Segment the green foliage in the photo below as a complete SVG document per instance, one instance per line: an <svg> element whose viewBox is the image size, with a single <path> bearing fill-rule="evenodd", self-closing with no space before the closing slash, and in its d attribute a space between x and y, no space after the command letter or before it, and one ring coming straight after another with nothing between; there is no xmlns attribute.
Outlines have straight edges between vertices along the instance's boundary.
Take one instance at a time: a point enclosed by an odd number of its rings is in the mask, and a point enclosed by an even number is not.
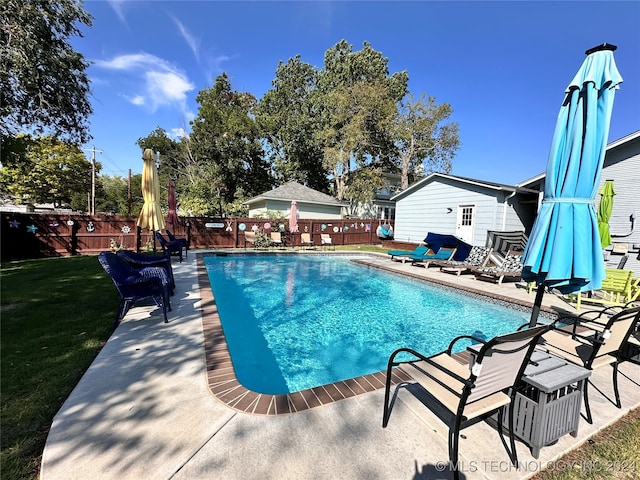
<svg viewBox="0 0 640 480"><path fill-rule="evenodd" d="M11 146L13 150L7 154L0 172L0 189L5 196L14 196L17 202L52 203L56 206L69 206L75 209L84 209L87 205L87 195L91 189L91 163L76 145L50 137L35 138L21 134L13 138ZM100 165L96 164L96 170L100 170Z"/></svg>
<svg viewBox="0 0 640 480"><path fill-rule="evenodd" d="M82 256L3 263L0 272L0 283L2 303L0 350L2 433L0 464L0 477L4 479L27 480L38 478L41 457L50 425L54 416L109 337L119 300L117 293L110 279L101 268L95 256Z"/></svg>
<svg viewBox="0 0 640 480"><path fill-rule="evenodd" d="M128 179L118 176L112 176L102 175L97 178L96 198L96 212L118 215L129 215L138 216L142 208L144 201L142 195L142 174L136 174L131 176L131 186L129 190ZM131 206L129 214L129 192L131 195Z"/></svg>
<svg viewBox="0 0 640 480"><path fill-rule="evenodd" d="M282 211L267 210L266 212L263 212L255 215L254 218L267 219L273 220L276 221L283 221L287 219L286 213Z"/></svg>
<svg viewBox="0 0 640 480"><path fill-rule="evenodd" d="M90 88L86 70L89 64L80 53L74 51L69 41L70 37L83 37L78 24L90 26L93 18L82 8L82 3L75 0L3 0L0 5L0 136L9 137L26 130L38 134L46 133L82 144L90 138L87 119L93 110L88 99Z"/></svg>

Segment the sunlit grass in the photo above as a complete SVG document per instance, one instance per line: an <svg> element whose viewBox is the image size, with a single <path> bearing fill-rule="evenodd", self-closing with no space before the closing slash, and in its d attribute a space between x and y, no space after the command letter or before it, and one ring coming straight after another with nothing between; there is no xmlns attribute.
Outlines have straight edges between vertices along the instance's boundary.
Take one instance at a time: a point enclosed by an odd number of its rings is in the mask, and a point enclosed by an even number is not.
<svg viewBox="0 0 640 480"><path fill-rule="evenodd" d="M10 262L3 263L0 274L1 290L1 424L0 478L31 479L37 478L42 452L53 417L109 337L118 303L118 297L111 281L102 269L95 256L83 256Z"/></svg>

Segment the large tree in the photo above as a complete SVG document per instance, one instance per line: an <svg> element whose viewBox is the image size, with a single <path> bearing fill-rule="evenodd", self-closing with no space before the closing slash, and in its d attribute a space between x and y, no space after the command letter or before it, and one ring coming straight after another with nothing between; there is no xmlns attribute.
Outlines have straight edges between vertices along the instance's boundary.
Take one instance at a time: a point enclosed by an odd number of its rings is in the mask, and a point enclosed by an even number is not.
<svg viewBox="0 0 640 480"><path fill-rule="evenodd" d="M87 120L92 111L88 97L90 89L86 70L89 64L82 55L74 50L69 41L70 37L82 35L78 24L91 25L92 18L83 8L82 2L75 0L3 0L0 5L0 136L9 137L23 131L39 135L44 133L81 144L90 139Z"/></svg>
<svg viewBox="0 0 640 480"><path fill-rule="evenodd" d="M299 54L285 63L280 62L276 70L276 76L272 83L273 88L267 91L259 103L256 113L256 117L266 138L270 160L273 166L275 179L279 184L293 180L320 191L328 191L327 171L323 166L323 155L322 148L316 140L314 133L318 127L318 121L313 101L317 79L317 70L314 66L301 61Z"/></svg>
<svg viewBox="0 0 640 480"><path fill-rule="evenodd" d="M218 205L218 209L207 213L213 213L217 210L221 214L225 206L270 189L272 182L268 163L265 159L258 125L253 115L257 103L255 97L249 93L233 91L226 73L217 77L213 87L200 91L196 99L200 105L197 117L191 122L192 130L187 146L195 183L191 186L196 196Z"/></svg>
<svg viewBox="0 0 640 480"><path fill-rule="evenodd" d="M79 210L86 210L89 193L91 189L91 163L77 146L69 142L65 142L49 136L36 138L21 134L10 140L13 144L9 155L3 157L3 165L0 171L0 189L5 196L12 196L17 203L52 203L57 207L64 206ZM101 165L96 162L96 170L100 171Z"/></svg>
<svg viewBox="0 0 640 480"><path fill-rule="evenodd" d="M401 189L406 189L411 181L418 177L435 172L450 173L452 166L452 160L460 145L458 124L454 122L447 122L453 112L451 105L447 103L438 104L434 97L425 97L424 94L417 99L411 95L401 102L398 112L393 124L392 138L394 139L394 148L401 173Z"/></svg>

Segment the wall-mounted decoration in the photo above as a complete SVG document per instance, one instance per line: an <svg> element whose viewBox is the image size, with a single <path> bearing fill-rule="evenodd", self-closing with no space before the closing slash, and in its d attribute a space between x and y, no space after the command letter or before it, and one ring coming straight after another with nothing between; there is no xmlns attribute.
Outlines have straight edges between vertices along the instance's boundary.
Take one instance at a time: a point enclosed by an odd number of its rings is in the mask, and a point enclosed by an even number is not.
<svg viewBox="0 0 640 480"><path fill-rule="evenodd" d="M121 230L123 234L127 234L131 232L131 228L127 225L124 225L121 229Z"/></svg>
<svg viewBox="0 0 640 480"><path fill-rule="evenodd" d="M33 224L26 227L28 232L34 234L36 233L37 229L37 227Z"/></svg>
<svg viewBox="0 0 640 480"><path fill-rule="evenodd" d="M238 227L239 230L241 231L245 231L246 229L246 225L244 223L240 223Z"/></svg>
<svg viewBox="0 0 640 480"><path fill-rule="evenodd" d="M73 227L75 223L74 220L69 219L66 223L69 227Z"/></svg>
<svg viewBox="0 0 640 480"><path fill-rule="evenodd" d="M339 231L339 228L336 226L333 227L333 232L336 233L340 232Z"/></svg>
<svg viewBox="0 0 640 480"><path fill-rule="evenodd" d="M49 227L55 230L56 229L60 226L59 225L57 222L51 222L49 225Z"/></svg>
<svg viewBox="0 0 640 480"><path fill-rule="evenodd" d="M230 221L227 221L227 226L225 230L228 232L232 232L233 228L232 230L232 223L234 222Z"/></svg>
<svg viewBox="0 0 640 480"><path fill-rule="evenodd" d="M326 230L327 226L326 224L322 224L321 226L321 230L323 231Z"/></svg>
<svg viewBox="0 0 640 480"><path fill-rule="evenodd" d="M86 228L88 232L93 232L95 231L95 227L93 223L93 222L90 221L87 226Z"/></svg>
<svg viewBox="0 0 640 480"><path fill-rule="evenodd" d="M264 229L266 230L270 230L271 228L271 224L268 222L267 221L264 225Z"/></svg>
<svg viewBox="0 0 640 480"><path fill-rule="evenodd" d="M365 227L365 232L370 232L371 230L371 224L366 224Z"/></svg>
<svg viewBox="0 0 640 480"><path fill-rule="evenodd" d="M345 225L343 228L344 233L345 232L349 230L349 227Z"/></svg>
<svg viewBox="0 0 640 480"><path fill-rule="evenodd" d="M257 231L259 227L258 226L257 224L253 224L251 228L252 231L255 232Z"/></svg>
<svg viewBox="0 0 640 480"><path fill-rule="evenodd" d="M18 228L20 224L21 223L14 219L10 221L9 224L11 228Z"/></svg>

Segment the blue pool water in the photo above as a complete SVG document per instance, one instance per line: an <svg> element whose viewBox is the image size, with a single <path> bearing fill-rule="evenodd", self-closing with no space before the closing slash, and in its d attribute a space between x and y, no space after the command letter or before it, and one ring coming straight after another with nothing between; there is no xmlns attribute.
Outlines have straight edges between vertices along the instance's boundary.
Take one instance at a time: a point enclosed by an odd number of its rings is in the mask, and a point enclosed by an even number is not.
<svg viewBox="0 0 640 480"><path fill-rule="evenodd" d="M486 339L512 331L529 320L528 313L462 295L456 292L355 264L348 256L298 255L232 255L224 257L205 257L205 262L237 378L246 388L260 393L279 394L293 392L384 370L390 354L397 348L409 347L428 355L445 350L452 339L459 335L472 335ZM460 341L458 351L469 345Z"/></svg>

